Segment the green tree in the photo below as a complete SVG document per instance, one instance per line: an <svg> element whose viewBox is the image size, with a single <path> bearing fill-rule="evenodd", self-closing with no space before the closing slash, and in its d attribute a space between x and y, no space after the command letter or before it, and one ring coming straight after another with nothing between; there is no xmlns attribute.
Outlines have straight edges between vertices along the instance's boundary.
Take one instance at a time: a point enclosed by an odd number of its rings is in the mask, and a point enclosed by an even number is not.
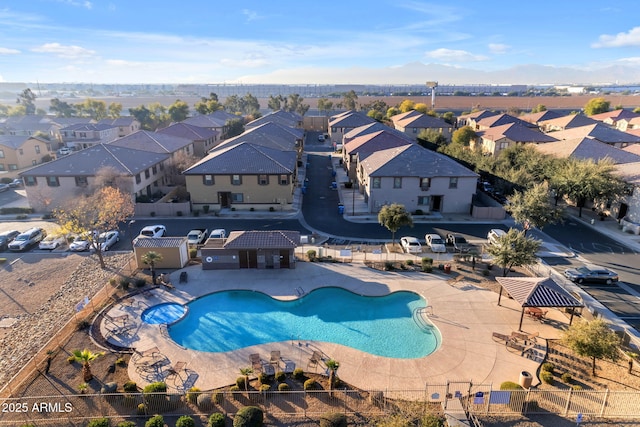
<svg viewBox="0 0 640 427"><path fill-rule="evenodd" d="M295 112L303 116L307 112L310 107L308 104L303 103L304 99L299 94L295 93L289 95L287 104L286 111Z"/></svg>
<svg viewBox="0 0 640 427"><path fill-rule="evenodd" d="M113 102L109 104L108 111L108 117L114 119L118 118L122 115L121 114L123 107L121 103L117 103Z"/></svg>
<svg viewBox="0 0 640 427"><path fill-rule="evenodd" d="M203 97L202 96L201 100L196 103L194 107L197 112L204 115L212 113L216 111L221 110L224 108L220 103L217 94L211 92L208 99Z"/></svg>
<svg viewBox="0 0 640 427"><path fill-rule="evenodd" d="M387 116L385 117L390 118L398 114L400 114L400 112L399 108L395 107L391 107L387 110L386 115Z"/></svg>
<svg viewBox="0 0 640 427"><path fill-rule="evenodd" d="M399 109L401 113L405 113L410 111L415 110L415 105L416 105L414 101L408 99L404 99L401 103L400 102Z"/></svg>
<svg viewBox="0 0 640 427"><path fill-rule="evenodd" d="M418 134L418 143L420 143L420 140L428 141L428 142L439 145L443 145L447 143L447 139L442 133L435 129L430 128L421 130Z"/></svg>
<svg viewBox="0 0 640 427"><path fill-rule="evenodd" d="M594 98L588 101L584 108L584 113L588 116L603 113L609 111L610 106L610 102L605 100L606 99L599 97L601 98Z"/></svg>
<svg viewBox="0 0 640 427"><path fill-rule="evenodd" d="M163 257L160 253L153 251L149 251L144 254L141 258L142 262L146 265L150 265L149 266L152 276L152 284L156 286L156 273L155 268L158 263L162 261Z"/></svg>
<svg viewBox="0 0 640 427"><path fill-rule="evenodd" d="M279 95L276 96L270 95L268 99L268 103L267 104L269 109L273 111L278 111L282 109L282 106L284 102L283 96L279 94ZM318 101L318 107L320 110L320 98Z"/></svg>
<svg viewBox="0 0 640 427"><path fill-rule="evenodd" d="M242 98L242 103L243 109L241 110L243 114L254 116L252 117L256 118L260 117L260 104L258 100L254 95L248 93Z"/></svg>
<svg viewBox="0 0 640 427"><path fill-rule="evenodd" d="M541 241L525 236L524 232L512 228L504 235L499 238L496 243L487 246L487 252L493 259L493 263L499 266L503 269L503 277L506 277L511 268L535 264L537 260L536 253L540 248Z"/></svg>
<svg viewBox="0 0 640 427"><path fill-rule="evenodd" d="M76 107L64 101L60 101L57 97L50 100L50 104L49 110L57 116L55 117L72 117L76 115Z"/></svg>
<svg viewBox="0 0 640 427"><path fill-rule="evenodd" d="M185 102L178 99L173 104L168 107L168 112L171 122L180 122L186 119L189 115L189 105Z"/></svg>
<svg viewBox="0 0 640 427"><path fill-rule="evenodd" d="M426 114L430 113L430 106L424 103L416 103L414 106L414 110L424 114Z"/></svg>
<svg viewBox="0 0 640 427"><path fill-rule="evenodd" d="M253 374L253 369L250 367L246 367L244 368L240 368L240 372L244 377L245 392L246 391L248 391L249 380L249 376L252 372Z"/></svg>
<svg viewBox="0 0 640 427"><path fill-rule="evenodd" d="M104 355L104 352L92 352L89 350L86 349L82 350L75 350L71 353L76 361L82 363L83 367L82 371L83 379L85 383L90 381L93 377L91 369L91 362L92 362L99 357Z"/></svg>
<svg viewBox="0 0 640 427"><path fill-rule="evenodd" d="M325 112L325 113L332 110L333 108L333 103L331 100L330 102L328 98L319 98L317 102L317 107L320 112Z"/></svg>
<svg viewBox="0 0 640 427"><path fill-rule="evenodd" d="M393 204L389 205L384 205L378 214L378 223L392 232L392 244L395 245L395 234L401 226L407 226L413 227L413 220L411 214L407 212L405 206L400 204Z"/></svg>
<svg viewBox="0 0 640 427"><path fill-rule="evenodd" d="M547 110L546 106L542 104L539 104L531 110L531 113L536 113L540 112L547 111Z"/></svg>
<svg viewBox="0 0 640 427"><path fill-rule="evenodd" d="M76 110L79 115L85 117L89 117L97 121L101 120L108 117L106 102L89 98L81 103L76 105Z"/></svg>
<svg viewBox="0 0 640 427"><path fill-rule="evenodd" d="M442 114L441 117L445 122L449 124L454 125L456 120L455 115L454 113L449 111Z"/></svg>
<svg viewBox="0 0 640 427"><path fill-rule="evenodd" d="M345 109L350 110L354 110L354 112L357 108L357 103L358 97L354 90L350 90L349 92L343 94L343 102L342 102Z"/></svg>
<svg viewBox="0 0 640 427"><path fill-rule="evenodd" d="M22 91L18 96L16 103L24 107L25 115L34 115L36 112L36 108L35 104L36 96L31 90L32 89L28 88Z"/></svg>
<svg viewBox="0 0 640 427"><path fill-rule="evenodd" d="M470 141L475 139L476 135L475 131L469 126L465 126L460 128L453 132L452 137L452 143L460 144L466 147L470 146Z"/></svg>
<svg viewBox="0 0 640 427"><path fill-rule="evenodd" d="M225 139L234 137L243 133L244 131L244 124L242 118L236 119L231 119L226 122L226 132Z"/></svg>
<svg viewBox="0 0 640 427"><path fill-rule="evenodd" d="M130 115L134 117L141 125L141 129L150 130L152 129L152 123L151 112L145 105L141 105L137 107L129 108Z"/></svg>
<svg viewBox="0 0 640 427"><path fill-rule="evenodd" d="M510 203L505 208L512 216L516 222L523 225L525 236L529 228L537 228L542 229L547 225L556 223L561 220L563 213L562 209L556 208L552 205L548 184L546 182L541 184L536 184L531 188L522 192L516 191L509 199Z"/></svg>
<svg viewBox="0 0 640 427"><path fill-rule="evenodd" d="M336 382L337 375L337 371L340 365L339 362L333 359L330 359L325 362L326 367L329 371L329 387L331 392L334 389Z"/></svg>
<svg viewBox="0 0 640 427"><path fill-rule="evenodd" d="M614 331L601 319L597 319L590 321L582 320L570 326L563 334L561 341L568 347L581 356L592 358L592 375L596 377L596 359L607 359L615 361L619 358L618 347L621 341Z"/></svg>

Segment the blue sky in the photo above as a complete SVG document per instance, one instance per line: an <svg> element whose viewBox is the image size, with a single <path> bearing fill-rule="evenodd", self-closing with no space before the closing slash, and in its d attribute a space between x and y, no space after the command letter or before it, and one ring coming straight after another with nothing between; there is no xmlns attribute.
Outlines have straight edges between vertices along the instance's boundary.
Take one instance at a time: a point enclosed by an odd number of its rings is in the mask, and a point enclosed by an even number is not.
<svg viewBox="0 0 640 427"><path fill-rule="evenodd" d="M122 0L0 0L0 81L11 82L172 83L290 83L329 84L334 83L413 84L435 79L442 83L489 83L493 78L512 79L511 84L562 83L553 80L579 72L580 78L608 78L606 73L596 74L607 66L623 67L609 79L640 83L640 21L636 18L637 2L628 0L614 2L547 0L532 2L463 0L452 2L438 2L403 0L291 1L287 0L226 2L193 0L172 1ZM520 74L509 70L524 66L529 70ZM515 81L534 78L540 81Z"/></svg>

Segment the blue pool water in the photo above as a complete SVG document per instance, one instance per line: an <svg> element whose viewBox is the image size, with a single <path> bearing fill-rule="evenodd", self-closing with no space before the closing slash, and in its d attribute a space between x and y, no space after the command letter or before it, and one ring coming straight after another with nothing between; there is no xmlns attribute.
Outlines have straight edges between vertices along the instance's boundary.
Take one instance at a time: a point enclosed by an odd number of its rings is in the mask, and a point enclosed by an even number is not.
<svg viewBox="0 0 640 427"><path fill-rule="evenodd" d="M183 317L186 311L186 306L176 303L162 303L149 308L144 311L141 316L143 321L149 324L170 324Z"/></svg>
<svg viewBox="0 0 640 427"><path fill-rule="evenodd" d="M278 301L260 292L246 291L227 291L212 293L188 303L188 314L168 328L171 338L183 347L208 352L226 352L253 345L290 340L294 342L312 340L342 344L375 355L396 358L421 358L433 352L441 341L438 329L427 322L417 322L412 318L413 311L426 306L426 301L414 292L396 292L382 297L362 297L341 288L332 287L315 290L296 301Z"/></svg>

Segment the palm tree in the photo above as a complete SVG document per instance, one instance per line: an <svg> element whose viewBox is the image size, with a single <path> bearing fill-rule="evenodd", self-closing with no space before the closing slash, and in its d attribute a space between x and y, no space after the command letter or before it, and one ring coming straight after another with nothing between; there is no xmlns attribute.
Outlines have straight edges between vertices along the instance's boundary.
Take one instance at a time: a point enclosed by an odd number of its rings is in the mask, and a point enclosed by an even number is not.
<svg viewBox="0 0 640 427"><path fill-rule="evenodd" d="M253 369L249 367L245 367L247 368L240 368L240 372L242 376L243 374L245 381L244 380L245 387L245 391L248 391L249 375L250 374L253 372Z"/></svg>
<svg viewBox="0 0 640 427"><path fill-rule="evenodd" d="M149 251L142 256L141 259L144 264L149 265L152 276L152 284L156 286L156 274L155 267L158 262L162 261L163 258L162 255L154 251Z"/></svg>
<svg viewBox="0 0 640 427"><path fill-rule="evenodd" d="M83 372L83 379L85 383L90 381L93 377L90 364L97 358L104 355L104 352L98 352L94 353L87 349L82 350L74 350L72 353L76 361L81 362L83 365L82 374Z"/></svg>
<svg viewBox="0 0 640 427"><path fill-rule="evenodd" d="M330 359L325 362L325 364L329 371L329 383L330 390L331 392L334 388L336 380L337 372L337 371L340 365L339 362L333 359Z"/></svg>

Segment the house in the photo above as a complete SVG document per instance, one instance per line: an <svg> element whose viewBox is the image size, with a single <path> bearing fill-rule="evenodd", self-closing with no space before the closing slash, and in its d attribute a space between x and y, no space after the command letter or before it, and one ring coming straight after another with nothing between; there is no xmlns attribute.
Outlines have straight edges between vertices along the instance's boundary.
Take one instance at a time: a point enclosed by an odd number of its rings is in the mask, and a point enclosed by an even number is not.
<svg viewBox="0 0 640 427"><path fill-rule="evenodd" d="M491 127L477 133L476 138L471 144L474 148L478 143L483 153L495 156L499 155L501 151L509 147L519 144L534 143L538 144L552 142L558 139L533 129L514 122L514 123L507 124L495 127Z"/></svg>
<svg viewBox="0 0 640 427"><path fill-rule="evenodd" d="M175 123L165 128L156 131L156 133L168 135L193 141L193 154L200 158L204 157L210 149L214 148L221 141L220 134L217 130L213 130L209 128L204 128L182 122L178 123Z"/></svg>
<svg viewBox="0 0 640 427"><path fill-rule="evenodd" d="M186 179L186 186L191 198L193 210L208 206L212 209L230 208L253 209L290 209L293 201L293 193L297 183L297 155L295 151L285 151L246 142L234 144L225 144L216 148L204 158L183 172Z"/></svg>
<svg viewBox="0 0 640 427"><path fill-rule="evenodd" d="M413 142L414 140L402 132L388 126L377 121L355 128L348 132L343 135L342 144L346 145L348 143L356 137L365 135L381 131L385 131L393 133L400 137L406 138L408 141Z"/></svg>
<svg viewBox="0 0 640 427"><path fill-rule="evenodd" d="M584 137L598 140L599 141L622 149L628 145L635 144L640 142L640 137L629 133L620 131L609 126L599 122L596 122L588 125L572 128L562 131L558 131L548 134L559 140L569 139L584 138Z"/></svg>
<svg viewBox="0 0 640 427"><path fill-rule="evenodd" d="M358 163L377 151L401 146L415 144L404 136L399 136L395 133L384 130L360 136L353 139L343 147L342 156L342 160L348 176L351 180L355 181L357 174L357 167Z"/></svg>
<svg viewBox="0 0 640 427"><path fill-rule="evenodd" d="M601 122L608 125L621 131L626 131L627 129L629 120L636 118L640 118L640 114L632 112L633 111L622 109L615 110L589 116L590 118Z"/></svg>
<svg viewBox="0 0 640 427"><path fill-rule="evenodd" d="M627 227L636 234L640 234L640 162L635 163L626 163L616 165L616 172L628 185L628 192L624 196L623 200L611 207L611 215L620 221L620 223L623 227Z"/></svg>
<svg viewBox="0 0 640 427"><path fill-rule="evenodd" d="M300 159L303 150L304 130L290 127L274 122L265 122L257 126L248 129L240 135L226 140L219 146L226 146L239 143L244 142L276 149L284 151L296 151Z"/></svg>
<svg viewBox="0 0 640 427"><path fill-rule="evenodd" d="M370 124L375 122L375 120L362 113L349 110L339 114L330 117L328 123L329 136L333 144L336 144L343 140L343 136L350 131L358 127Z"/></svg>
<svg viewBox="0 0 640 427"><path fill-rule="evenodd" d="M527 114L520 116L519 119L532 124L539 126L540 122L555 119L563 116L559 113L552 110L546 110L540 112Z"/></svg>
<svg viewBox="0 0 640 427"><path fill-rule="evenodd" d="M480 131L488 129L493 127L497 127L509 124L517 124L523 127L532 128L530 129L538 130L538 126L516 117L512 116L508 114L499 114L486 117L476 121L476 131Z"/></svg>
<svg viewBox="0 0 640 427"><path fill-rule="evenodd" d="M562 131L573 128L597 124L597 121L582 114L571 114L556 118L540 121L538 124L541 130L546 133L558 131Z"/></svg>
<svg viewBox="0 0 640 427"><path fill-rule="evenodd" d="M391 119L395 129L403 133L415 141L418 139L418 135L423 131L430 130L437 132L444 137L446 141L450 141L452 136L453 126L441 119L412 110L408 112L392 116Z"/></svg>
<svg viewBox="0 0 640 427"><path fill-rule="evenodd" d="M10 116L3 120L0 129L0 133L7 135L22 136L48 136L50 140L54 141L58 140L59 133L58 132L61 126L51 122L51 121L48 117L40 115L27 115L23 116Z"/></svg>
<svg viewBox="0 0 640 427"><path fill-rule="evenodd" d="M477 131L477 122L485 118L493 116L500 114L494 111L484 110L478 110L480 111L475 111L468 114L463 114L457 118L457 128L461 127L468 126Z"/></svg>
<svg viewBox="0 0 640 427"><path fill-rule="evenodd" d="M0 135L0 171L18 171L36 165L43 163L47 156L52 154L52 145L51 141L35 136L13 135Z"/></svg>
<svg viewBox="0 0 640 427"><path fill-rule="evenodd" d="M618 130L630 132L628 131L637 131L640 127L640 117L633 117L631 118L625 118L619 119L616 123L616 127Z"/></svg>
<svg viewBox="0 0 640 427"><path fill-rule="evenodd" d="M110 145L130 148L155 153L165 153L173 157L178 153L182 153L188 156L194 156L194 144L193 140L162 133L141 130L121 138L119 138L111 142Z"/></svg>
<svg viewBox="0 0 640 427"><path fill-rule="evenodd" d="M215 111L217 112L206 115L198 115L190 117L179 123L181 123L190 125L209 129L218 132L219 140L226 138L227 130L228 128L227 123L231 118L236 119L241 119L242 118L222 111Z"/></svg>
<svg viewBox="0 0 640 427"><path fill-rule="evenodd" d="M209 239L201 249L203 270L234 269L246 269L250 268L261 269L294 269L296 265L295 248L300 244L300 234L296 231L275 231L232 231L226 239Z"/></svg>
<svg viewBox="0 0 640 427"><path fill-rule="evenodd" d="M606 158L610 159L616 164L640 162L640 153L634 153L625 149L620 149L592 138L583 137L579 138L563 140L535 145L536 150L544 154L560 158L565 158L572 157L578 159L590 159L597 162ZM636 146L640 148L640 144Z"/></svg>
<svg viewBox="0 0 640 427"><path fill-rule="evenodd" d="M60 129L61 140L63 144L76 150L80 150L96 144L104 143L108 143L118 138L118 127L108 124L76 123Z"/></svg>
<svg viewBox="0 0 640 427"><path fill-rule="evenodd" d="M127 191L131 192L133 198L144 195L150 196L165 184L165 165L169 158L168 154L145 151L109 144L97 144L86 149L79 151L44 164L33 167L19 174L24 180L26 194L30 205L37 212L49 212L58 207L63 206L71 199L85 193L96 181L96 176L107 169L121 176Z"/></svg>
<svg viewBox="0 0 640 427"><path fill-rule="evenodd" d="M358 162L357 177L360 192L364 194L370 213L376 213L385 205L396 203L404 205L408 211L438 212L445 213L467 213L471 211L472 198L476 191L478 175L445 155L426 149L416 144L407 144L377 151Z"/></svg>
<svg viewBox="0 0 640 427"><path fill-rule="evenodd" d="M109 118L98 121L98 124L104 124L114 126L118 128L118 137L123 137L136 132L141 129L141 124L135 117L131 116L124 116L113 119Z"/></svg>
<svg viewBox="0 0 640 427"><path fill-rule="evenodd" d="M282 126L282 127L302 129L303 125L302 117L299 114L282 110L277 110L267 114L246 124L245 129L249 129L260 126L269 122L275 123Z"/></svg>

